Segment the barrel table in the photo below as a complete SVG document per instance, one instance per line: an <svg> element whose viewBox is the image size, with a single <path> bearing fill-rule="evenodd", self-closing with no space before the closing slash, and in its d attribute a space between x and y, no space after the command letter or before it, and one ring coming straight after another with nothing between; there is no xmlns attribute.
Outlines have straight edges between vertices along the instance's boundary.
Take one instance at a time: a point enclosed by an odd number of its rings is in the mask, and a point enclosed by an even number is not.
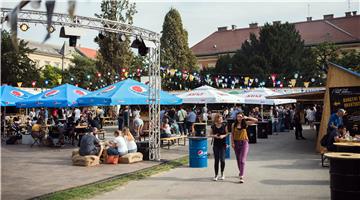
<svg viewBox="0 0 360 200"><path fill-rule="evenodd" d="M360 142L351 142L345 141L343 142L336 142L333 144L337 147L337 151L340 152L347 152L356 153L360 153Z"/></svg>
<svg viewBox="0 0 360 200"><path fill-rule="evenodd" d="M208 155L207 151L208 147L207 137L188 137L189 141L189 166L193 168L206 168L208 165Z"/></svg>
<svg viewBox="0 0 360 200"><path fill-rule="evenodd" d="M330 162L330 182L331 196L331 200L360 200L360 154L355 153L335 152L333 153L326 153L325 156L329 158Z"/></svg>

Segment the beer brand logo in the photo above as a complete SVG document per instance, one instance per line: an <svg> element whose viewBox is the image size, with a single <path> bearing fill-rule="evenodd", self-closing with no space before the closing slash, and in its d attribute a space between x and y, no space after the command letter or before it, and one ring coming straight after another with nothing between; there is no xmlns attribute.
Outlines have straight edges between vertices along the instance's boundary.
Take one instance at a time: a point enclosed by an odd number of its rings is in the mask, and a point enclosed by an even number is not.
<svg viewBox="0 0 360 200"><path fill-rule="evenodd" d="M23 93L19 91L13 90L9 93L16 97L20 97L24 96L24 93Z"/></svg>
<svg viewBox="0 0 360 200"><path fill-rule="evenodd" d="M144 87L136 85L132 86L131 85L130 90L137 93L145 93L147 91Z"/></svg>
<svg viewBox="0 0 360 200"><path fill-rule="evenodd" d="M115 89L117 87L113 85L108 87L102 91L100 92L102 93L106 93L111 91Z"/></svg>
<svg viewBox="0 0 360 200"><path fill-rule="evenodd" d="M47 91L44 95L44 98L48 98L49 97L54 96L60 92L59 90L52 90L48 92Z"/></svg>
<svg viewBox="0 0 360 200"><path fill-rule="evenodd" d="M74 93L80 96L83 96L87 94L87 93L81 90L74 90Z"/></svg>
<svg viewBox="0 0 360 200"><path fill-rule="evenodd" d="M200 156L204 154L205 153L201 150L198 150L197 154Z"/></svg>

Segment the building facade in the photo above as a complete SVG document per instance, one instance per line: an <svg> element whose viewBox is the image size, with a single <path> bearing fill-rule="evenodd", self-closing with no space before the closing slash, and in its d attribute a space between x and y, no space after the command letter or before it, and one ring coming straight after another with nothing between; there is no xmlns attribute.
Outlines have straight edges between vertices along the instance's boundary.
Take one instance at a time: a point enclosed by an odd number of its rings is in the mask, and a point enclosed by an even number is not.
<svg viewBox="0 0 360 200"><path fill-rule="evenodd" d="M40 69L47 65L50 65L64 70L68 69L71 64L71 60L74 54L76 54L92 59L96 59L96 55L97 51L93 49L81 47L70 47L66 42L61 46L54 45L48 44L44 44L30 41L28 44L28 47L35 50L34 52L29 54L28 57L35 62L38 69Z"/></svg>
<svg viewBox="0 0 360 200"><path fill-rule="evenodd" d="M314 20L309 16L306 21L294 23L295 27L299 32L306 46L314 46L326 42L331 42L338 46L341 49L355 49L360 51L360 16L355 11L351 12L346 12L344 17L335 17L332 14L323 16L324 19ZM238 50L245 41L249 39L250 34L254 33L257 37L261 28L257 23L252 23L246 28L237 28L233 24L230 29L227 26L223 27L218 27L218 30L196 44L191 49L197 58L198 62L198 67L201 69L215 67L217 60L223 55L229 54L232 55ZM276 21L272 23L280 23Z"/></svg>

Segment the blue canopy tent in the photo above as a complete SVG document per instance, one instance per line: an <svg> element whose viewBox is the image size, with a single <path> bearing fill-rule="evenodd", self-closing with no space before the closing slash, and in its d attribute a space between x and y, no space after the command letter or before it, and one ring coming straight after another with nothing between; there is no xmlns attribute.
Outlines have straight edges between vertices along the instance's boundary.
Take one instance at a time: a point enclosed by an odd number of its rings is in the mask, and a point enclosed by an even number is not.
<svg viewBox="0 0 360 200"><path fill-rule="evenodd" d="M1 106L5 106L3 107L10 106L16 106L16 102L26 99L32 96L34 96L30 93L14 87L6 85L2 85L0 89L1 98L0 96L1 102Z"/></svg>
<svg viewBox="0 0 360 200"><path fill-rule="evenodd" d="M137 81L131 79L127 79L122 81L98 90L91 93L78 99L79 106L99 106L122 105L147 105L149 102L148 97L149 99L149 86ZM160 105L178 105L182 103L182 99L179 98L169 93L160 90Z"/></svg>
<svg viewBox="0 0 360 200"><path fill-rule="evenodd" d="M78 98L87 94L90 93L90 92L81 88L68 84L64 84L62 85L61 85L33 96L25 100L20 101L16 103L16 106L22 108L46 107L54 107L52 108L58 107L56 108L63 107L73 107L78 106L77 101Z"/></svg>
<svg viewBox="0 0 360 200"><path fill-rule="evenodd" d="M25 99L30 97L32 96L34 96L30 93L14 87L6 85L4 85L0 87L0 93L1 107L4 107L4 118L6 115L6 107L9 106L16 106L16 102L18 102ZM4 122L3 127L5 127L5 119ZM6 132L6 129L4 129L4 132Z"/></svg>

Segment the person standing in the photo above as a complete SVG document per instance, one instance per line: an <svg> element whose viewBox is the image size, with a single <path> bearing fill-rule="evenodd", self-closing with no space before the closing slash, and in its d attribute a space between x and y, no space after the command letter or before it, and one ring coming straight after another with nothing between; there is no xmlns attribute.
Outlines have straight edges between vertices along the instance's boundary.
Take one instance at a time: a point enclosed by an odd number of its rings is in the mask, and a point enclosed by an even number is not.
<svg viewBox="0 0 360 200"><path fill-rule="evenodd" d="M302 126L301 120L300 109L296 109L294 117L295 130L295 134L296 140L303 139L305 140L305 137L303 137L302 132L303 129Z"/></svg>
<svg viewBox="0 0 360 200"><path fill-rule="evenodd" d="M236 117L236 119L233 125L232 126L232 137L231 144L235 152L239 173L240 183L244 183L244 175L245 163L249 149L249 145L248 141L249 141L247 134L247 126L250 125L257 123L258 121L256 118L244 116L243 113L238 113Z"/></svg>
<svg viewBox="0 0 360 200"><path fill-rule="evenodd" d="M131 112L129 108L129 106L125 106L125 108L123 112L123 117L124 121L123 124L124 122L124 127L129 127L130 123L130 112Z"/></svg>
<svg viewBox="0 0 360 200"><path fill-rule="evenodd" d="M118 130L120 130L120 132L123 128L124 117L123 114L123 109L121 108L119 108L118 117Z"/></svg>
<svg viewBox="0 0 360 200"><path fill-rule="evenodd" d="M187 128L187 134L193 133L194 132L194 128L193 126L196 121L197 116L196 115L194 111L190 108L189 107L188 113L186 118Z"/></svg>
<svg viewBox="0 0 360 200"><path fill-rule="evenodd" d="M76 123L80 118L81 116L81 112L79 108L75 108L74 112L75 114L75 118L74 119Z"/></svg>
<svg viewBox="0 0 360 200"><path fill-rule="evenodd" d="M180 132L183 136L184 135L186 131L185 130L185 121L187 114L187 113L183 108L181 105L180 108L178 112L177 113L178 121L179 121L178 125L179 123Z"/></svg>
<svg viewBox="0 0 360 200"><path fill-rule="evenodd" d="M213 180L217 182L218 179L223 180L225 179L224 173L225 165L225 157L226 145L227 127L223 122L223 117L219 113L215 115L214 119L214 123L211 127L211 129L210 136L214 138L213 141L213 151L215 160L214 165L215 176ZM219 163L220 161L221 169L221 174L220 178L218 175L219 167Z"/></svg>

